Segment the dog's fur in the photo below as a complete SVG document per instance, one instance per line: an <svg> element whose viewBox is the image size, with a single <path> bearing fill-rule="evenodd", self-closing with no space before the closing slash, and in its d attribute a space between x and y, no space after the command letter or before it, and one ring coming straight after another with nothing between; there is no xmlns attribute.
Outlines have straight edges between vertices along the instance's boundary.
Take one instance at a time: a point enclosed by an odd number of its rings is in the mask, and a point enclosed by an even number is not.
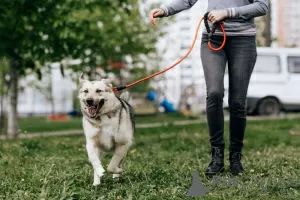
<svg viewBox="0 0 300 200"><path fill-rule="evenodd" d="M135 129L134 116L132 107L128 104L129 98L129 92L124 92L118 97L114 94L110 79L102 79L99 81L93 81L83 80L83 73L80 77L80 83L79 96L83 118L82 120L84 132L86 139L86 148L89 160L93 166L94 172L94 184L95 186L100 184L100 179L104 174L105 171L101 163L100 156L100 152L114 152L113 156L107 168L108 172L113 173L113 178L118 177L123 173L123 165L127 152L133 141L134 129Z"/></svg>

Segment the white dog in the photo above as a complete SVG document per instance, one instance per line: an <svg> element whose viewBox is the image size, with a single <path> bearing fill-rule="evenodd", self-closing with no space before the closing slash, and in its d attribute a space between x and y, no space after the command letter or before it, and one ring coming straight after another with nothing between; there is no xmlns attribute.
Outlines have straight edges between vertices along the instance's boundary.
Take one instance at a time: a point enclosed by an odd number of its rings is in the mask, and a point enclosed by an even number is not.
<svg viewBox="0 0 300 200"><path fill-rule="evenodd" d="M129 96L128 92L123 92L119 98L114 94L111 83L109 79L103 79L99 81L93 81L83 80L83 73L80 77L80 82L79 97L81 106L81 110L83 114L83 120L82 118L84 132L86 139L86 147L89 160L94 168L94 181L93 185L95 186L100 184L100 179L104 174L105 171L101 163L100 157L100 153L114 151L113 156L107 168L108 172L113 173L113 178L118 177L123 173L123 165L127 152L133 141L134 129L135 129L134 116L132 107L128 104Z"/></svg>

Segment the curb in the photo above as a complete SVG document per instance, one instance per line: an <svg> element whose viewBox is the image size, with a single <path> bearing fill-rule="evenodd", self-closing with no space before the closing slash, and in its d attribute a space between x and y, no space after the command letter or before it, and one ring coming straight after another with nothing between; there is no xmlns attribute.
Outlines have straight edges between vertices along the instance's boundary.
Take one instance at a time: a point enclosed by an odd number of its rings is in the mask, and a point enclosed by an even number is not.
<svg viewBox="0 0 300 200"><path fill-rule="evenodd" d="M48 132L34 133L24 134L20 134L18 138L15 139L24 139L42 137L61 136L85 134L83 132L83 130L79 130L77 129L75 130L58 131ZM164 127L166 127L172 125L180 126L185 125L193 124L204 123L204 121L202 120L186 120L182 121L179 121L163 123L157 123L137 124L136 127L137 128L141 129L145 128ZM0 135L0 140L9 140L7 137L2 135L1 137Z"/></svg>
<svg viewBox="0 0 300 200"><path fill-rule="evenodd" d="M79 130L77 129L75 130L56 131L50 132L33 133L27 134L20 134L18 138L17 139L35 138L40 137L62 136L73 135L77 135L82 134L83 136L83 130ZM178 126L189 125L193 124L206 123L206 120L202 120L196 119L198 120L183 120L171 122L153 123L138 124L137 123L136 128L142 129L145 128L166 127L172 125ZM275 116L265 117L261 116L255 117L247 117L248 122L249 121L255 121L255 120L259 121L263 120L282 119L292 119L299 118L299 115L291 115L289 116L283 115L279 116ZM1 135L0 140L8 140L7 136ZM229 116L225 116L223 120L228 121L229 120Z"/></svg>

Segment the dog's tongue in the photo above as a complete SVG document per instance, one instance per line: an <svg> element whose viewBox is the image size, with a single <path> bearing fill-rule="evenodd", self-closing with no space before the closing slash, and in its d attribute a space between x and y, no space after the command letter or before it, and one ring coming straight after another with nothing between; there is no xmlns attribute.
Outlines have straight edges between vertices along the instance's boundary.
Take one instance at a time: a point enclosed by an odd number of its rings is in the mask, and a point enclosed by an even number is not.
<svg viewBox="0 0 300 200"><path fill-rule="evenodd" d="M88 109L91 116L94 116L96 114L96 110L97 110L95 106L91 107L88 108Z"/></svg>

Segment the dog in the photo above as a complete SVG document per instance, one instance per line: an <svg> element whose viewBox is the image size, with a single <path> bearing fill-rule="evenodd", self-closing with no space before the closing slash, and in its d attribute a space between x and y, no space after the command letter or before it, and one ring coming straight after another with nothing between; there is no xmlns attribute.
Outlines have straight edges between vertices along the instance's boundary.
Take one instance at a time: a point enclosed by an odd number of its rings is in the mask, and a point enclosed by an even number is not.
<svg viewBox="0 0 300 200"><path fill-rule="evenodd" d="M128 102L130 97L128 92L123 92L118 98L115 94L110 79L102 79L99 81L93 81L85 80L82 73L79 79L80 85L78 97L80 101L81 111L83 116L82 119L83 128L86 139L86 148L89 160L94 170L94 180L93 185L96 186L100 184L100 180L105 171L101 163L100 156L101 152L113 152L113 155L107 168L107 171L113 174L113 178L119 177L124 173L123 165L128 151L133 142L133 139L135 128L134 114L132 106Z"/></svg>

